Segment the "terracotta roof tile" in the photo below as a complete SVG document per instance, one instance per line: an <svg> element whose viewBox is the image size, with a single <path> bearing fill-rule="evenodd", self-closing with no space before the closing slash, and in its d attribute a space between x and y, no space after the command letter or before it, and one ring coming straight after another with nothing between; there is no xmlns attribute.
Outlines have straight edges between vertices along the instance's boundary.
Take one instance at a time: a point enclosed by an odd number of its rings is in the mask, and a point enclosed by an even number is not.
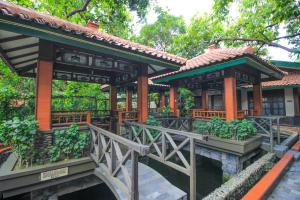
<svg viewBox="0 0 300 200"><path fill-rule="evenodd" d="M230 48L217 48L207 49L206 52L187 61L186 65L182 66L179 70L161 75L152 78L152 79L156 79L171 75L172 75L197 68L205 67L208 65L212 64L217 63L246 55L249 55L258 59L264 62L261 58L255 55L254 54L253 48L249 46L244 46L246 47ZM282 73L283 72L276 67L277 66L270 65L270 67L271 67L278 71Z"/></svg>
<svg viewBox="0 0 300 200"><path fill-rule="evenodd" d="M40 13L31 9L25 8L8 2L0 1L0 14L6 15L28 21L32 21L36 23L50 26L52 28L61 29L67 32L71 32L78 35L82 35L88 38L109 43L116 46L120 46L123 48L157 57L158 58L162 58L166 60L180 64L181 65L186 63L186 59L178 56L161 51L155 49L150 47L132 42L121 38L98 31L91 28L86 27L63 20L57 17L46 14Z"/></svg>
<svg viewBox="0 0 300 200"><path fill-rule="evenodd" d="M300 85L300 74L290 74L292 75L288 75L284 76L282 80L273 81L263 82L262 85L264 87L281 86L287 86L296 85Z"/></svg>

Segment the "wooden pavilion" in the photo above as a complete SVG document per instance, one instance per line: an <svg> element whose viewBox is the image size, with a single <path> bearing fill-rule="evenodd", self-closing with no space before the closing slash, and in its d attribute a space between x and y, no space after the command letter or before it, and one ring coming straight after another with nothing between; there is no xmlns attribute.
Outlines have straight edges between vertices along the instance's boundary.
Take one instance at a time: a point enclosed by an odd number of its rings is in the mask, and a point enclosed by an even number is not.
<svg viewBox="0 0 300 200"><path fill-rule="evenodd" d="M261 84L263 81L278 80L283 77L283 72L276 67L270 64L254 54L252 47L232 48L218 48L214 45L210 45L206 52L198 56L187 61L185 65L181 67L178 71L172 72L157 76L152 79L154 83L166 84L170 85L170 107L173 112L178 110L177 97L177 87L185 87L197 93L201 96L200 104L202 108L194 109L191 112L193 118L199 118L210 119L214 116L225 119L228 121L240 118L244 118L245 114L256 115L260 115L262 110L262 89ZM241 100L237 94L238 89L246 85L253 85L253 95L254 107L253 111L249 112L245 110L238 110ZM222 100L221 105L218 109L210 108L209 94L213 93L218 93Z"/></svg>
<svg viewBox="0 0 300 200"><path fill-rule="evenodd" d="M148 113L148 78L154 76L176 70L186 62L186 59L170 54L142 45L107 34L99 31L97 24L90 22L85 27L65 21L56 17L41 13L6 2L0 1L0 51L2 58L10 68L20 76L29 77L34 77L36 80L36 109L35 114L41 131L47 131L51 130L51 104L52 80L65 80L105 84L110 84L110 110L117 110L117 85L123 85L137 81L137 100L138 122L146 122Z"/></svg>

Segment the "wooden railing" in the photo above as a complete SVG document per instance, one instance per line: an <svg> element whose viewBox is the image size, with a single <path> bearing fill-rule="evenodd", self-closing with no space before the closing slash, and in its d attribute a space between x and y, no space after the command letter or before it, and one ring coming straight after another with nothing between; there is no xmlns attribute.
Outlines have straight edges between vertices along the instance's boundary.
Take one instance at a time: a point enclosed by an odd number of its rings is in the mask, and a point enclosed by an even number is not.
<svg viewBox="0 0 300 200"><path fill-rule="evenodd" d="M156 118L156 120L160 122L162 127L172 129L183 131L186 131L191 132L193 128L192 125L192 118L190 117L186 117L172 118L168 117L166 118Z"/></svg>
<svg viewBox="0 0 300 200"><path fill-rule="evenodd" d="M209 119L213 119L211 118L215 117L223 119L226 119L226 112L224 111L217 111L209 110L197 109L193 109L191 110L192 118Z"/></svg>
<svg viewBox="0 0 300 200"><path fill-rule="evenodd" d="M91 123L91 113L89 112L67 112L65 113L52 113L52 126L55 127L68 126L74 123L78 124L79 125L84 125L88 123Z"/></svg>
<svg viewBox="0 0 300 200"><path fill-rule="evenodd" d="M125 121L137 121L138 118L137 114L138 115L137 111L131 111L125 112L127 111L118 110L118 123L123 123Z"/></svg>
<svg viewBox="0 0 300 200"><path fill-rule="evenodd" d="M114 184L118 185L120 189L124 189L127 195L127 199L136 200L139 198L138 181L138 155L144 156L149 153L149 147L132 141L95 126L93 125L89 125L91 132L92 139L91 152L91 156L98 166L100 168L105 172L107 172L111 178L110 180L114 182ZM119 176L121 172L123 176Z"/></svg>
<svg viewBox="0 0 300 200"><path fill-rule="evenodd" d="M190 200L196 200L196 162L195 145L196 141L207 140L207 137L202 135L181 131L159 127L153 126L132 122L125 122L126 131L127 131L129 139L140 144L144 145L148 145L150 148L150 152L147 156L160 162L189 176L190 180ZM184 156L184 149L189 151L189 156ZM176 156L180 160L176 162Z"/></svg>
<svg viewBox="0 0 300 200"><path fill-rule="evenodd" d="M211 110L197 109L193 109L192 108L191 113L192 118L197 119L197 118L204 119L212 119L214 117L220 118L225 120L226 118L226 111L220 110ZM238 111L237 112L237 119L241 119L245 118L248 114L247 110L240 110Z"/></svg>
<svg viewBox="0 0 300 200"><path fill-rule="evenodd" d="M256 128L258 133L267 138L269 138L270 146L270 151L273 152L274 143L276 142L274 139L275 134L276 134L277 142L277 144L280 144L281 140L280 129L280 119L283 117L279 116L249 116L248 119L252 120L252 121Z"/></svg>

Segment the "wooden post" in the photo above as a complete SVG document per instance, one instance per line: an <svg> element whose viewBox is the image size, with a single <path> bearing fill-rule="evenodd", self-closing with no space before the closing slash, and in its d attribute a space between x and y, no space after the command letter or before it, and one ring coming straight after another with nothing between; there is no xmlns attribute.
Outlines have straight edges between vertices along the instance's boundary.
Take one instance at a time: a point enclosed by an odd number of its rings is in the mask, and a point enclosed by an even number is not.
<svg viewBox="0 0 300 200"><path fill-rule="evenodd" d="M202 90L201 96L202 102L202 107L204 110L208 110L209 106L208 90Z"/></svg>
<svg viewBox="0 0 300 200"><path fill-rule="evenodd" d="M128 112L132 111L132 89L131 88L127 88L126 91L126 112Z"/></svg>
<svg viewBox="0 0 300 200"><path fill-rule="evenodd" d="M53 44L47 41L40 40L39 47L39 56L37 64L36 85L36 96L35 117L38 122L40 131L49 131L51 128L51 101L52 89L53 67L53 59L54 49Z"/></svg>
<svg viewBox="0 0 300 200"><path fill-rule="evenodd" d="M177 87L171 86L170 89L170 111L174 113L175 113L176 116L179 115L178 111L177 98L178 94L177 93Z"/></svg>
<svg viewBox="0 0 300 200"><path fill-rule="evenodd" d="M257 116L261 115L262 113L262 93L261 82L257 84L253 84L253 98L254 108L254 112L253 114Z"/></svg>
<svg viewBox="0 0 300 200"><path fill-rule="evenodd" d="M138 122L143 123L144 123L147 121L148 117L148 82L147 71L147 67L143 66L144 67L141 67L138 74L137 87L137 104L138 118Z"/></svg>
<svg viewBox="0 0 300 200"><path fill-rule="evenodd" d="M133 200L138 200L139 198L138 180L138 155L139 157L138 153L133 150L131 150L131 184L130 199Z"/></svg>
<svg viewBox="0 0 300 200"><path fill-rule="evenodd" d="M190 200L196 200L196 193L197 195L196 188L197 190L196 185L197 176L196 173L196 161L195 146L195 142L193 138L190 138L190 178Z"/></svg>
<svg viewBox="0 0 300 200"><path fill-rule="evenodd" d="M165 107L165 92L164 91L160 93L160 107L161 109Z"/></svg>
<svg viewBox="0 0 300 200"><path fill-rule="evenodd" d="M226 117L226 121L230 121L236 119L237 119L237 104L236 85L236 79L233 72L230 75L224 78L224 97L225 105Z"/></svg>
<svg viewBox="0 0 300 200"><path fill-rule="evenodd" d="M115 85L110 85L110 110L113 111L117 111L117 89Z"/></svg>

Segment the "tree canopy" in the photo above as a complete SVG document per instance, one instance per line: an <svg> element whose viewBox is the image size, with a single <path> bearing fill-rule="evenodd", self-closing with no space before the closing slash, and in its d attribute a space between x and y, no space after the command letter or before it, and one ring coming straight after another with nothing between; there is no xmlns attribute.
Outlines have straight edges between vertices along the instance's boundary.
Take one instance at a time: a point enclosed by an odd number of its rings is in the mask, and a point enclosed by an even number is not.
<svg viewBox="0 0 300 200"><path fill-rule="evenodd" d="M131 33L130 23L133 19L132 12L136 12L138 17L143 20L146 15L149 4L149 0L103 0L99 1L93 0L41 0L37 1L33 0L8 0L11 2L40 11L45 12L63 19L80 24L85 25L89 20L98 21L101 31L103 31L113 35L120 36L124 38L128 38Z"/></svg>

